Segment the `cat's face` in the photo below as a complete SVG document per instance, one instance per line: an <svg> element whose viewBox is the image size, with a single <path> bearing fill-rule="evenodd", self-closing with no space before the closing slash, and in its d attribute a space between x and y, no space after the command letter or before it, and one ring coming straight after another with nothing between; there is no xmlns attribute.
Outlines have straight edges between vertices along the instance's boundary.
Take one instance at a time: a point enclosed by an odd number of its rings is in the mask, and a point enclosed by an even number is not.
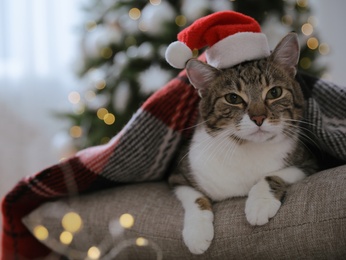
<svg viewBox="0 0 346 260"><path fill-rule="evenodd" d="M187 65L187 72L191 82L198 90L201 97L200 108L200 113L205 124L207 131L212 135L225 135L240 141L263 142L272 142L279 141L288 136L294 136L298 131L298 124L302 117L304 101L299 84L294 80L295 72L295 67L298 57L299 49L294 37L286 37L276 48L270 57L260 60L244 63L229 69L219 70L196 60L189 61Z"/></svg>

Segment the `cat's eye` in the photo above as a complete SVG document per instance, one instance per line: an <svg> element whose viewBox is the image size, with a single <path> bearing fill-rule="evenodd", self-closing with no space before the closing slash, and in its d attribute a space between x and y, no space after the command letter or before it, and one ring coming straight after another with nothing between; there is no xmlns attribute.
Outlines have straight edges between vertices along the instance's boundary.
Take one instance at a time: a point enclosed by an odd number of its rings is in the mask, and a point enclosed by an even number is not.
<svg viewBox="0 0 346 260"><path fill-rule="evenodd" d="M268 91L266 95L266 99L274 99L279 98L282 94L282 88L280 87L274 87L272 88Z"/></svg>
<svg viewBox="0 0 346 260"><path fill-rule="evenodd" d="M242 104L244 101L240 96L234 93L230 93L230 94L225 95L225 98L228 103L233 104Z"/></svg>

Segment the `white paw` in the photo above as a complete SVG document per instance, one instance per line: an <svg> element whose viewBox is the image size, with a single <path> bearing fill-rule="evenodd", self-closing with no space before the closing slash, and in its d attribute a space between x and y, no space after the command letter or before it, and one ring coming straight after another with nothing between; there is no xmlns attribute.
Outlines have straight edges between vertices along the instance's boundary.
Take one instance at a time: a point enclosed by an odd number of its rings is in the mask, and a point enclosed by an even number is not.
<svg viewBox="0 0 346 260"><path fill-rule="evenodd" d="M183 232L183 239L190 252L194 254L201 254L205 252L209 247L211 243L214 236L213 218L213 214L210 210L206 210L202 211L196 216L185 219L184 227Z"/></svg>
<svg viewBox="0 0 346 260"><path fill-rule="evenodd" d="M275 216L281 205L281 202L277 199L274 196L270 191L269 184L265 180L261 180L251 188L246 202L245 209L246 217L248 221L251 225L263 225L268 223L269 219Z"/></svg>
<svg viewBox="0 0 346 260"><path fill-rule="evenodd" d="M248 222L252 225L263 225L269 222L269 219L275 216L281 205L280 201L274 198L253 198L249 197L246 202L245 211Z"/></svg>

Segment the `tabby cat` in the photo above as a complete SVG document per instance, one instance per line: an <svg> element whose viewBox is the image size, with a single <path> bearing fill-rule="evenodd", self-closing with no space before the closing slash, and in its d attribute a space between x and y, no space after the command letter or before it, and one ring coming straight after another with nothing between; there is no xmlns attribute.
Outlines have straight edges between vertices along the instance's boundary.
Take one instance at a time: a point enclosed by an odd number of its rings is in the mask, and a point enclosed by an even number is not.
<svg viewBox="0 0 346 260"><path fill-rule="evenodd" d="M186 65L187 74L191 83L197 90L201 98L199 106L200 119L193 136L186 155L181 158L177 171L170 177L170 182L174 185L176 197L180 200L185 211L183 233L183 241L192 253L200 254L206 251L210 245L214 235L212 203L232 197L247 196L245 211L247 221L252 225L265 225L278 211L289 185L298 181L317 170L315 160L301 140L302 134L301 129L304 101L300 86L295 80L296 68L299 57L299 47L297 35L289 32L279 43L269 57L258 60L245 62L230 68L221 70L195 59L190 59Z"/></svg>

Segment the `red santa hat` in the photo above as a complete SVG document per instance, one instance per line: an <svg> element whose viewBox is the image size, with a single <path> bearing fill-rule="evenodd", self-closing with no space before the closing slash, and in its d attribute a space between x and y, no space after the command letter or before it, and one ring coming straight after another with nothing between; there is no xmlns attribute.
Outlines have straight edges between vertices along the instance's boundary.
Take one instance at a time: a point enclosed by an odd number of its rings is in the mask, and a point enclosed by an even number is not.
<svg viewBox="0 0 346 260"><path fill-rule="evenodd" d="M178 41L171 43L168 47L165 54L167 62L172 66L176 68L184 68L187 61L193 57L193 50L203 48L207 46L206 53L206 59L208 64L217 68L225 68L230 67L245 61L258 59L266 57L270 55L270 51L266 36L261 31L260 25L252 18L237 12L231 11L221 11L201 18L197 20L178 34Z"/></svg>

